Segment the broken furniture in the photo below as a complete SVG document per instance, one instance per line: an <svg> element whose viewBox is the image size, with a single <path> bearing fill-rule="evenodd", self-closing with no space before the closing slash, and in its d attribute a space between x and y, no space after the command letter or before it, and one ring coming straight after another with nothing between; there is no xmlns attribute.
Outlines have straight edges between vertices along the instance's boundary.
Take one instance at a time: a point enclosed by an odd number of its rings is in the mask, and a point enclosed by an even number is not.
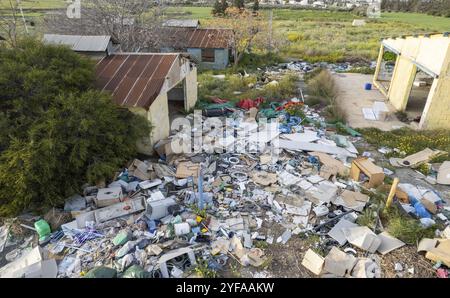
<svg viewBox="0 0 450 298"><path fill-rule="evenodd" d="M366 188L374 188L382 184L384 180L385 176L384 172L382 168L372 163L367 157L361 157L353 160L350 171L350 177L355 181L360 181L360 177L361 173L362 173L368 177L368 181L366 184Z"/></svg>

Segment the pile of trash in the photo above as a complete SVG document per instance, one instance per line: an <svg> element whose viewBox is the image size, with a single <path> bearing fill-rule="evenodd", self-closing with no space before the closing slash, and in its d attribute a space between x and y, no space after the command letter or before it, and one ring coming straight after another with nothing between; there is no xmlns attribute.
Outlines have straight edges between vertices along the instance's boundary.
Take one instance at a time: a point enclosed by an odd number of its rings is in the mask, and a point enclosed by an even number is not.
<svg viewBox="0 0 450 298"><path fill-rule="evenodd" d="M312 250L307 251L301 264L314 274L324 276L381 277L380 257L406 244L384 231L378 233L355 222L371 200L367 190L378 188L392 172L376 165L369 157L361 155L352 143L362 138L358 133L343 125L349 136L338 134L335 128L328 126L318 112L302 104L304 116L292 116L285 109L299 103L298 98L273 108L274 114L273 121L266 121L264 110L255 106L232 109L226 122L223 116L208 116L196 113L186 116L184 122L192 125L181 126L168 138L160 141L153 147L159 156L157 160L134 160L117 174L110 184L85 187L83 193L68 198L62 212L70 218L59 224L53 224L42 218L26 228L34 230L39 236L39 245L9 259L9 263L0 269L0 277L133 277L146 278L190 277L199 273L193 269L200 264L213 272L221 272L231 261L248 267L263 268L268 259L261 243L284 245L299 234L316 235L327 239L328 255L322 256ZM399 184L394 200L400 202L407 212L418 215L419 219L436 217L448 225L448 208L437 192L418 188L409 184ZM449 231L448 226L441 239L432 239L420 249L427 252L428 258L441 261L443 266L450 266L448 255ZM0 231L0 249L8 242L8 226L4 225ZM283 233L275 234L264 228L275 224L283 226ZM366 257L356 257L356 248L366 253Z"/></svg>
<svg viewBox="0 0 450 298"><path fill-rule="evenodd" d="M349 72L355 69L361 68L365 68L376 69L376 61L366 62L356 62L358 63L348 62L337 63L321 62L312 63L305 61L299 60L294 62L283 63L267 68L268 71L279 71L285 69L301 73L307 73L313 71L318 68L327 69L333 72Z"/></svg>

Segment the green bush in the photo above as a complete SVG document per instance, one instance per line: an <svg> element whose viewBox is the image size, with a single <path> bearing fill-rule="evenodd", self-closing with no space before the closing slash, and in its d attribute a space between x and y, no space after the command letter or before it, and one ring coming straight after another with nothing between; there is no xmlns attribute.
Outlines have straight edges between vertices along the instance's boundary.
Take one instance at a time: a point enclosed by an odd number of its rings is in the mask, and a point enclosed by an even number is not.
<svg viewBox="0 0 450 298"><path fill-rule="evenodd" d="M20 43L16 49L0 48L0 89L2 93L1 110L3 111L0 135L0 216L13 215L30 208L35 209L61 205L65 198L80 191L81 186L87 182L92 183L112 176L117 169L136 153L136 143L138 139L149 134L148 122L128 111L113 104L109 94L91 89L93 85L94 69L91 61L78 55L66 47L44 45L39 42L27 40Z"/></svg>
<svg viewBox="0 0 450 298"><path fill-rule="evenodd" d="M241 71L245 70L248 72L255 69L264 67L281 63L285 60L278 55L278 54L271 52L267 53L245 53L239 62L238 68L233 70L237 71Z"/></svg>
<svg viewBox="0 0 450 298"><path fill-rule="evenodd" d="M395 61L397 57L397 55L391 52L387 51L385 52L384 52L383 56L383 60L386 61Z"/></svg>
<svg viewBox="0 0 450 298"><path fill-rule="evenodd" d="M420 221L411 218L401 217L400 216L390 219L387 230L392 236L397 238L403 241L408 244L412 245L416 244L423 238L434 238L434 231L436 227L432 226L428 228L424 228L420 225Z"/></svg>

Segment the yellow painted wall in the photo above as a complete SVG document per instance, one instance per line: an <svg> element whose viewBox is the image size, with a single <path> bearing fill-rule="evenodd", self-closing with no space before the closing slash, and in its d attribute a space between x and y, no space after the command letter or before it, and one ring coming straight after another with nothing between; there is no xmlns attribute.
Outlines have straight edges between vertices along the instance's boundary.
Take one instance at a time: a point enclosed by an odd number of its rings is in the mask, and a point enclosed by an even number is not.
<svg viewBox="0 0 450 298"><path fill-rule="evenodd" d="M419 38L409 37L405 39L392 39L384 40L382 44L386 44L400 52L401 54L397 59L390 87L387 96L389 100L396 109L403 111L406 107L417 68L413 61L439 75L433 82L424 109L419 127L423 129L434 129L445 128L450 129L450 39L440 34L429 37L422 36ZM377 75L380 66L381 60L378 58ZM376 75L373 80L376 81Z"/></svg>
<svg viewBox="0 0 450 298"><path fill-rule="evenodd" d="M151 134L146 138L144 138L138 141L137 145L139 153L150 155L154 154L153 146L156 142L169 136L170 130L169 115L167 93L161 93L155 100L152 104L148 111L143 108L135 107L128 108L130 111L136 114L144 116L150 123L152 127Z"/></svg>
<svg viewBox="0 0 450 298"><path fill-rule="evenodd" d="M151 143L152 147L151 150L153 153L153 146L156 142L160 140L168 137L170 132L170 127L169 114L167 93L161 93L155 100L150 107L148 111L148 120L152 123Z"/></svg>
<svg viewBox="0 0 450 298"><path fill-rule="evenodd" d="M195 105L197 101L198 96L197 91L197 68L194 66L192 70L187 75L185 79L185 108L187 111L193 108Z"/></svg>
<svg viewBox="0 0 450 298"><path fill-rule="evenodd" d="M137 141L137 148L139 153L148 154L152 154L151 150L150 149L152 148L152 144L151 135L147 136L149 137L145 137ZM138 115L142 116L147 119L148 119L148 111L145 109L141 107L130 107L129 110L134 113Z"/></svg>
<svg viewBox="0 0 450 298"><path fill-rule="evenodd" d="M420 127L424 129L434 129L443 128L450 129L450 50L449 48L439 78L434 80L421 120Z"/></svg>
<svg viewBox="0 0 450 298"><path fill-rule="evenodd" d="M388 94L388 97L393 106L398 110L403 111L406 107L411 88L413 83L416 72L416 66L408 59L402 56L399 56L396 65L391 82Z"/></svg>

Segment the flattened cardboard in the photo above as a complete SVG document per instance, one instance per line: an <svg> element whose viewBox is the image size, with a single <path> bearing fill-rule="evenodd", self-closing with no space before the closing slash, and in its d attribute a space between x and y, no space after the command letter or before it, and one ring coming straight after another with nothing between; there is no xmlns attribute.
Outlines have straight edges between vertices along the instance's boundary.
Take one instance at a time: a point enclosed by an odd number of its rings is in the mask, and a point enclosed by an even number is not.
<svg viewBox="0 0 450 298"><path fill-rule="evenodd" d="M307 269L316 275L320 275L322 271L324 265L325 259L321 256L316 253L312 250L308 249L303 259L301 264Z"/></svg>
<svg viewBox="0 0 450 298"><path fill-rule="evenodd" d="M193 176L194 177L198 177L198 174L200 165L189 161L190 162L180 162L177 167L176 176L176 178L185 178Z"/></svg>
<svg viewBox="0 0 450 298"><path fill-rule="evenodd" d="M435 262L441 261L444 264L449 267L450 267L450 240L446 239L447 240L438 240L438 245L427 252L425 255L426 258Z"/></svg>
<svg viewBox="0 0 450 298"><path fill-rule="evenodd" d="M369 196L365 195L361 193L345 190L344 190L341 195L336 198L333 203L337 205L339 205L361 212L369 199Z"/></svg>
<svg viewBox="0 0 450 298"><path fill-rule="evenodd" d="M421 199L420 201L424 206L430 213L435 214L437 213L437 208L436 204L433 203L426 199Z"/></svg>
<svg viewBox="0 0 450 298"><path fill-rule="evenodd" d="M266 186L276 183L278 179L277 178L277 174L273 173L268 173L263 171L253 172L252 178L254 182L261 185Z"/></svg>
<svg viewBox="0 0 450 298"><path fill-rule="evenodd" d="M431 150L430 148L426 148L423 150L408 156L400 160L399 162L401 165L414 168L419 166L427 162L431 159L442 154L442 151L436 150Z"/></svg>
<svg viewBox="0 0 450 298"><path fill-rule="evenodd" d="M421 252L428 251L434 248L435 248L438 243L438 240L436 239L424 238L419 242L417 252Z"/></svg>
<svg viewBox="0 0 450 298"><path fill-rule="evenodd" d="M151 179L150 175L148 171L148 165L145 163L137 159L136 158L128 168L129 172L130 175L138 178L142 180L147 180Z"/></svg>
<svg viewBox="0 0 450 298"><path fill-rule="evenodd" d="M445 161L439 168L438 174L437 177L437 183L440 184L446 185L450 185L450 161Z"/></svg>

